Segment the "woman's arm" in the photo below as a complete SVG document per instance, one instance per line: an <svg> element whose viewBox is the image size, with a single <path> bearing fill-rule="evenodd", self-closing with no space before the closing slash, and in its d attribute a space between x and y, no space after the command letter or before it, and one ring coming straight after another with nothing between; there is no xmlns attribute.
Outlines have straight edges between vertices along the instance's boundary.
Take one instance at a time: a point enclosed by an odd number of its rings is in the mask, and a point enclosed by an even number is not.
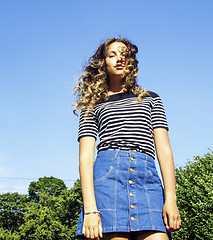
<svg viewBox="0 0 213 240"><path fill-rule="evenodd" d="M84 212L92 212L97 211L97 209L94 191L93 178L93 169L94 159L95 143L95 139L92 137L83 137L80 139L79 146L79 166L81 183L82 191L84 206ZM97 214L92 214L84 215L83 234L88 238L95 238L102 237L102 228L100 216L96 213Z"/></svg>
<svg viewBox="0 0 213 240"><path fill-rule="evenodd" d="M176 203L175 177L175 173L173 156L172 151L170 144L167 130L163 128L157 128L153 130L156 150L157 156L159 162L162 175L164 184L165 196L165 202L163 212L163 216L165 224L167 228L170 232L174 231L180 228L181 222L180 216Z"/></svg>

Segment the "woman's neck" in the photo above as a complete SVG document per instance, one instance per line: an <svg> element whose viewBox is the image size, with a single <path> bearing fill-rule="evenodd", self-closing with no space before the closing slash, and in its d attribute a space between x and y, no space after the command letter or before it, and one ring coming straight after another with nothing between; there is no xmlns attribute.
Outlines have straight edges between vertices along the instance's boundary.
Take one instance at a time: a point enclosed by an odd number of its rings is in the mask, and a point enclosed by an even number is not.
<svg viewBox="0 0 213 240"><path fill-rule="evenodd" d="M109 82L109 91L121 91L123 88L122 83L122 79L118 78L114 78L116 79L110 79Z"/></svg>
<svg viewBox="0 0 213 240"><path fill-rule="evenodd" d="M125 88L122 87L118 88L112 88L110 89L109 87L108 96L119 93L125 92L128 90Z"/></svg>
<svg viewBox="0 0 213 240"><path fill-rule="evenodd" d="M128 90L122 86L122 79L119 77L116 78L111 79L113 78L111 78L109 82L109 87L108 94L109 96L115 94L125 92Z"/></svg>

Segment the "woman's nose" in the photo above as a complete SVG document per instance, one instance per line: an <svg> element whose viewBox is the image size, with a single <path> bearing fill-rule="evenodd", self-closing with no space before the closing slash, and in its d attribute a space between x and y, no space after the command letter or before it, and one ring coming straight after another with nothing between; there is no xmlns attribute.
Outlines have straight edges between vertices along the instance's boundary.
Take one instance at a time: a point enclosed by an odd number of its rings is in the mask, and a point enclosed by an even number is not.
<svg viewBox="0 0 213 240"><path fill-rule="evenodd" d="M117 57L117 61L121 61L122 60L121 55L118 55Z"/></svg>
<svg viewBox="0 0 213 240"><path fill-rule="evenodd" d="M124 62L124 58L125 59L122 55L118 55L117 57L117 61L120 62Z"/></svg>

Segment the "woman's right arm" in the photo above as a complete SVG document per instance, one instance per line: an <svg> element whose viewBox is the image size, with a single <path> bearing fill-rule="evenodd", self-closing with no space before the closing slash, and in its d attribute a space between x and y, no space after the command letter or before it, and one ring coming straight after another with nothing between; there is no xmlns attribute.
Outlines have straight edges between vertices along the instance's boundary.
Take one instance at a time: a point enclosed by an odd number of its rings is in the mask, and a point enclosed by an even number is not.
<svg viewBox="0 0 213 240"><path fill-rule="evenodd" d="M92 212L97 211L97 209L94 191L93 178L93 166L94 162L95 142L95 138L91 137L81 137L79 143L79 165L81 184L83 198L84 206L84 212ZM84 215L84 221L82 233L85 236L92 239L95 238L102 237L102 227L101 220L99 214L95 213L96 214L92 214Z"/></svg>

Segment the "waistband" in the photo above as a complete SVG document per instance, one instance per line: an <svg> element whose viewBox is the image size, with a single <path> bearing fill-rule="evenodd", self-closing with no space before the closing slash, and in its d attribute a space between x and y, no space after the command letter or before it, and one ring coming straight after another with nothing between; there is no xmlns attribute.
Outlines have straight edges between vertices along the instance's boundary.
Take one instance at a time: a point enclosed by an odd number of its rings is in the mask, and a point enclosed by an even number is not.
<svg viewBox="0 0 213 240"><path fill-rule="evenodd" d="M154 161L154 159L150 156L147 154L139 152L135 150L123 150L118 149L114 150L102 150L97 153L97 156L116 156L114 157L121 156L128 157L132 156L137 157L150 161Z"/></svg>

